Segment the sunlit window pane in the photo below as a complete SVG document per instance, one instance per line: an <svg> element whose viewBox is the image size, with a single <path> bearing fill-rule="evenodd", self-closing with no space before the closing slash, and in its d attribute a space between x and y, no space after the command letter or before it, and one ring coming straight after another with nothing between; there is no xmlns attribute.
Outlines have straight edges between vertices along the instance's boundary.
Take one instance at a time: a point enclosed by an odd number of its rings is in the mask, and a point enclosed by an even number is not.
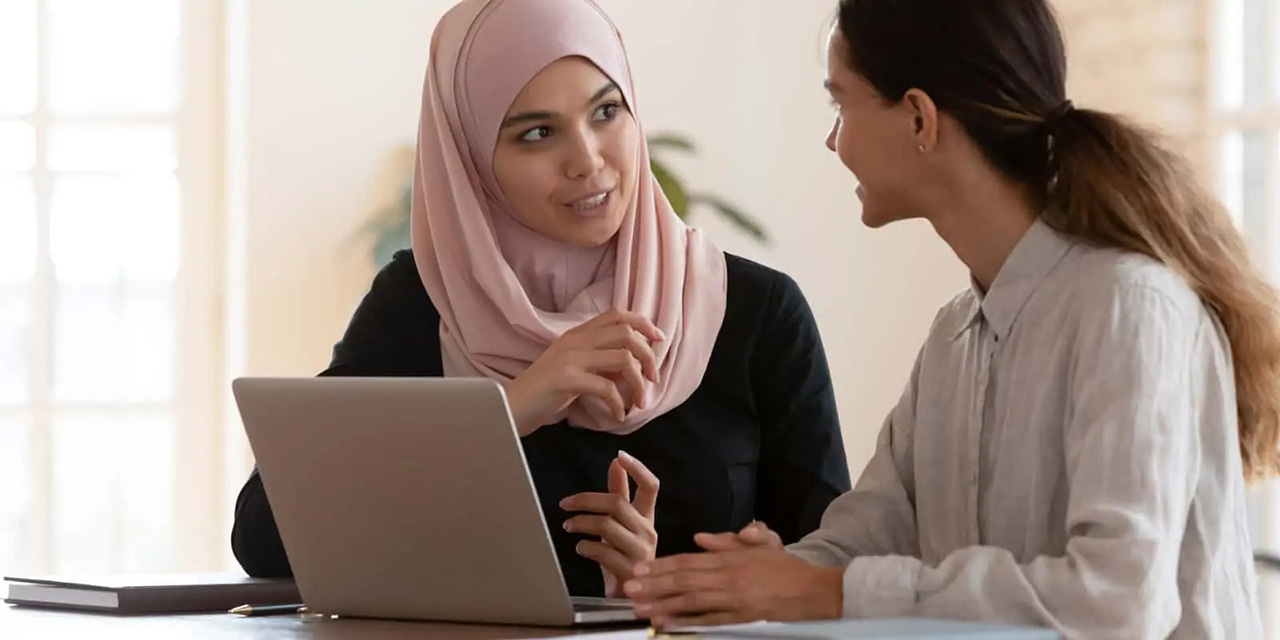
<svg viewBox="0 0 1280 640"><path fill-rule="evenodd" d="M21 172L31 170L35 163L35 135L33 127L29 123L12 121L6 122L0 120L0 172ZM0 85L0 95L4 92Z"/></svg>
<svg viewBox="0 0 1280 640"><path fill-rule="evenodd" d="M171 534L174 478L172 421L170 417L121 413L109 415L61 416L53 424L53 522L55 558L54 571L70 573L143 573L170 570L174 555Z"/></svg>
<svg viewBox="0 0 1280 640"><path fill-rule="evenodd" d="M178 80L179 1L172 0L47 0L50 22L51 87L50 94L52 108L59 112L160 112L173 110L177 102Z"/></svg>
<svg viewBox="0 0 1280 640"><path fill-rule="evenodd" d="M30 388L31 320L29 292L24 287L0 286L0 406L24 404L29 401ZM5 485L0 480L0 488Z"/></svg>
<svg viewBox="0 0 1280 640"><path fill-rule="evenodd" d="M36 0L2 0L0 4L0 113L17 114L31 113L35 110L36 80Z"/></svg>
<svg viewBox="0 0 1280 640"><path fill-rule="evenodd" d="M115 126L63 125L54 127L50 134L50 168L56 171L156 171L173 172L178 166L174 131L171 127L157 126Z"/></svg>
<svg viewBox="0 0 1280 640"><path fill-rule="evenodd" d="M34 272L36 256L36 211L34 191L31 177L24 175L7 175L0 173L0 285L28 280Z"/></svg>
<svg viewBox="0 0 1280 640"><path fill-rule="evenodd" d="M30 425L27 420L13 417L0 417L0 488L0 546L0 574L7 575L23 572L29 569L29 561L24 557L30 546L28 539L31 498L31 481L29 437Z"/></svg>
<svg viewBox="0 0 1280 640"><path fill-rule="evenodd" d="M1246 239L1255 246L1265 240L1264 235L1268 226L1267 216L1265 162L1269 137L1265 132L1254 130L1243 131L1240 153L1242 172L1240 182L1240 213L1243 233Z"/></svg>
<svg viewBox="0 0 1280 640"><path fill-rule="evenodd" d="M52 204L52 256L59 280L66 282L107 282L122 278L135 281L170 281L176 276L178 256L178 188L176 178L170 174L143 174L124 176L63 176L55 182Z"/></svg>
<svg viewBox="0 0 1280 640"><path fill-rule="evenodd" d="M1264 55L1266 40L1275 36L1269 32L1269 24L1267 20L1267 5L1272 4L1274 0L1243 0L1243 30L1242 35L1243 63L1242 67L1243 77L1243 100L1245 105L1253 106L1265 102L1266 62Z"/></svg>
<svg viewBox="0 0 1280 640"><path fill-rule="evenodd" d="M1216 56L1214 73L1215 81L1215 100L1221 108L1236 108L1244 103L1246 77L1245 72L1246 44L1244 37L1245 29L1245 5L1256 0L1221 0L1215 4L1217 9L1216 24Z"/></svg>
<svg viewBox="0 0 1280 640"><path fill-rule="evenodd" d="M1266 99L1266 40L1276 37L1270 30L1271 23L1266 19L1268 6L1274 0L1220 0L1214 3L1217 11L1216 57L1214 73L1215 81L1215 101L1220 107L1229 109L1262 104Z"/></svg>
<svg viewBox="0 0 1280 640"><path fill-rule="evenodd" d="M172 400L175 355L173 294L169 287L156 286L128 289L113 284L61 284L57 297L57 310L54 337L54 395L58 402L162 402Z"/></svg>

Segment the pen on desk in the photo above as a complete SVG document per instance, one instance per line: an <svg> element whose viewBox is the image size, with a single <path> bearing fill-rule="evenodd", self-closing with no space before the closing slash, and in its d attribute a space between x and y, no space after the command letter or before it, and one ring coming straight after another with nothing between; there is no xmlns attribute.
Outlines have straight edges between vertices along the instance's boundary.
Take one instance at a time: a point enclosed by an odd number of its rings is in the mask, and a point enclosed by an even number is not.
<svg viewBox="0 0 1280 640"><path fill-rule="evenodd" d="M272 605L256 605L241 605L229 610L228 613L246 616L277 615L283 615L299 613L306 613L307 609L304 605L298 604Z"/></svg>

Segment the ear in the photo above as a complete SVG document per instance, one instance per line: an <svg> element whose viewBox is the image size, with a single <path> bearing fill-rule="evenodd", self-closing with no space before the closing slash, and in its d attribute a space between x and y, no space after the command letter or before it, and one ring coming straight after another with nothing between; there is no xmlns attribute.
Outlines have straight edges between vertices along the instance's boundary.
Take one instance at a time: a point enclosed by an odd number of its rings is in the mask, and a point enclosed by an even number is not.
<svg viewBox="0 0 1280 640"><path fill-rule="evenodd" d="M924 153L935 148L938 142L939 120L938 111L936 105L929 95L920 89L912 88L905 93L901 104L907 109L911 117L911 135L915 146Z"/></svg>

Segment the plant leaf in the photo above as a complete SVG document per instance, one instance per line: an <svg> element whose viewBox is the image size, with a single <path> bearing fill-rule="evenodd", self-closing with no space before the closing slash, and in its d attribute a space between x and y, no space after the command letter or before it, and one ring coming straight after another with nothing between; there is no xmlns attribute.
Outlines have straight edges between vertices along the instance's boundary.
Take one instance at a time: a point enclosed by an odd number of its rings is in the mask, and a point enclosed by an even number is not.
<svg viewBox="0 0 1280 640"><path fill-rule="evenodd" d="M677 134L656 134L647 138L648 145L651 149L658 148L658 149L667 148L692 153L696 151L695 147L689 139Z"/></svg>
<svg viewBox="0 0 1280 640"><path fill-rule="evenodd" d="M739 229L760 242L767 243L769 239L767 233L761 224L726 201L718 197L705 194L694 194L687 199L690 206L704 204L716 210Z"/></svg>
<svg viewBox="0 0 1280 640"><path fill-rule="evenodd" d="M687 191L682 181L673 174L666 166L659 162L651 159L651 170L660 187L670 203L676 215L682 219L686 217L688 210L689 199Z"/></svg>
<svg viewBox="0 0 1280 640"><path fill-rule="evenodd" d="M374 259L378 265L384 265L390 262L395 252L411 247L410 221L407 217L397 223L385 228L377 235L373 249Z"/></svg>

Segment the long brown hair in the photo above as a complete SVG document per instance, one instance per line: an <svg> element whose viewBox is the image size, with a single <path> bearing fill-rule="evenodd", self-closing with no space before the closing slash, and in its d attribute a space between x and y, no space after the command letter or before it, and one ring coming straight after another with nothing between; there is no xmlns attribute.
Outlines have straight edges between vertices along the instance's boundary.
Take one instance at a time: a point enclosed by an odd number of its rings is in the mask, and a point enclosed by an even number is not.
<svg viewBox="0 0 1280 640"><path fill-rule="evenodd" d="M1230 343L1236 384L1240 449L1247 478L1255 479L1280 473L1280 302L1275 291L1249 261L1246 244L1219 202L1197 182L1187 162L1171 150L1153 133L1110 113L1074 107L1065 97L1066 56L1059 26L1047 0L841 0L838 21L851 68L873 85L884 99L897 103L911 87L923 90L943 110L958 120L997 170L1030 187L1041 199L1046 223L1094 245L1117 247L1150 256L1178 272L1218 316Z"/></svg>

